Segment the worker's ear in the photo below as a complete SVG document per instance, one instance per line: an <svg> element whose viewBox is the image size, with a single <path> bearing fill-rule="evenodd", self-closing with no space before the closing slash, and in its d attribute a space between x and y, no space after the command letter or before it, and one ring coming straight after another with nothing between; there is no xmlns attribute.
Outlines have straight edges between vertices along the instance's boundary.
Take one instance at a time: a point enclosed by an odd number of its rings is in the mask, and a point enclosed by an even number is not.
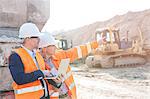
<svg viewBox="0 0 150 99"><path fill-rule="evenodd" d="M46 48L42 48L42 52L46 53Z"/></svg>

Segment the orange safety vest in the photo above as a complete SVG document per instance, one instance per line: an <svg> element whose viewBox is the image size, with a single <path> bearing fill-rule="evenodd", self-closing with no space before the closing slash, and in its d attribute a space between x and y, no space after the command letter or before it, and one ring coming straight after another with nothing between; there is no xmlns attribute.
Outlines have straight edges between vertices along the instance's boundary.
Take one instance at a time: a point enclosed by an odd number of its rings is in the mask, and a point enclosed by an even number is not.
<svg viewBox="0 0 150 99"><path fill-rule="evenodd" d="M77 59L79 59L85 57L90 53L92 49L96 49L98 46L98 44L95 40L94 42L88 43L85 45L77 46L66 51L60 51L56 52L54 56L52 57L52 61L56 68L57 70L61 61L61 59L63 59L70 58L70 62L72 62ZM69 66L65 77L64 78L65 83L68 88L69 92L68 93L71 97L71 99L77 99L76 91L76 87L75 85L73 76L71 71L71 67ZM48 65L47 68L48 69L50 69ZM48 90L53 90L52 88Z"/></svg>
<svg viewBox="0 0 150 99"><path fill-rule="evenodd" d="M48 88L49 92L50 93L52 92L50 91L54 91L52 94L51 94L50 95L50 99L59 99L59 93L60 92L56 91L55 92L53 88L54 87L50 85L52 84L48 84ZM51 69L49 65L45 63L45 66L47 70L50 70Z"/></svg>
<svg viewBox="0 0 150 99"><path fill-rule="evenodd" d="M68 93L71 98L72 99L77 99L76 92L76 86L75 85L73 76L71 70L70 66L69 65L66 75L64 77L64 81L69 91L68 92ZM57 53L53 56L52 61L56 68L57 69L58 69L61 59L63 59L67 58L65 53L64 52L64 51L59 52L61 53Z"/></svg>
<svg viewBox="0 0 150 99"><path fill-rule="evenodd" d="M50 94L50 99L59 99L59 92L55 92L53 93L52 94L51 96Z"/></svg>
<svg viewBox="0 0 150 99"><path fill-rule="evenodd" d="M59 99L59 91L54 90L53 86L50 84L48 84L49 87L48 88L49 92L54 91L54 92L51 96L50 94L50 99ZM50 66L47 64L46 63L46 68L47 70L51 70Z"/></svg>
<svg viewBox="0 0 150 99"><path fill-rule="evenodd" d="M21 85L19 85L14 82L13 83L13 87L15 94L15 99L40 99L40 96L41 98L44 94L43 88L40 82L40 80L36 80L36 81L29 83ZM15 53L16 52L20 57L24 65L24 69L25 73L28 73L38 70L38 69L35 64L33 60L29 54L27 53L25 49L21 48L17 49L16 49ZM41 70L45 70L45 65L44 61L42 57L39 53L36 53L36 55L37 61Z"/></svg>
<svg viewBox="0 0 150 99"><path fill-rule="evenodd" d="M94 41L94 42L87 43L86 45L77 46L66 51L61 51L56 53L54 56L53 60L52 60L57 69L58 69L58 67L60 63L61 59L70 58L70 62L73 62L74 60L82 58L87 56L92 50L92 49L96 49L98 46L98 42ZM69 66L65 77L64 77L65 79L65 83L67 86L69 90L69 94L71 94L71 99L77 99L76 91L76 87L75 85L73 76L71 71L71 67Z"/></svg>

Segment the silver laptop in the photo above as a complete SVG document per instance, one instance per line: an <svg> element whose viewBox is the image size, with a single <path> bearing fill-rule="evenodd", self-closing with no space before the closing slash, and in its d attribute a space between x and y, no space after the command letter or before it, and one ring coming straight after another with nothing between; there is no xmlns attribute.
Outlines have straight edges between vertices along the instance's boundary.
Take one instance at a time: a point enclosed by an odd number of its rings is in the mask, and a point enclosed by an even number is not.
<svg viewBox="0 0 150 99"><path fill-rule="evenodd" d="M68 67L70 62L70 58L66 58L68 59L62 59L59 65L58 71L58 75L57 75L53 77L47 77L44 79L55 79L59 76L61 75L65 76L67 72Z"/></svg>
<svg viewBox="0 0 150 99"><path fill-rule="evenodd" d="M59 66L58 71L58 75L65 75L67 71L70 61L70 58L66 58L68 59L62 59Z"/></svg>

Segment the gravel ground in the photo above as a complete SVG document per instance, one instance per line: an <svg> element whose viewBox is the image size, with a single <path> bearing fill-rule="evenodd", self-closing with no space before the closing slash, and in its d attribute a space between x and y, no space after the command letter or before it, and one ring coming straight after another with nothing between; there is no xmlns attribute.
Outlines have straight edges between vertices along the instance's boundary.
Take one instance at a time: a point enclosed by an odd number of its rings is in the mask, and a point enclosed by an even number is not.
<svg viewBox="0 0 150 99"><path fill-rule="evenodd" d="M72 68L77 88L78 99L150 99L150 64L145 64L147 65L137 67L119 68L106 69L94 68L90 68L90 69L84 64L79 64L75 65Z"/></svg>

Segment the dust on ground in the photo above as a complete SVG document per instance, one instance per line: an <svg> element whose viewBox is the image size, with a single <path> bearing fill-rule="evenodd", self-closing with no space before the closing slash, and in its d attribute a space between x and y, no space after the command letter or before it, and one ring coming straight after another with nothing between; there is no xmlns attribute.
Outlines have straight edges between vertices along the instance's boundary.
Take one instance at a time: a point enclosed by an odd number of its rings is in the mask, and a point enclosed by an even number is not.
<svg viewBox="0 0 150 99"><path fill-rule="evenodd" d="M74 75L75 81L77 88L77 93L78 99L150 99L150 63L147 64L142 66L135 67L117 68L106 69L94 68L90 68L90 69L84 64L79 64L72 66L73 73Z"/></svg>

